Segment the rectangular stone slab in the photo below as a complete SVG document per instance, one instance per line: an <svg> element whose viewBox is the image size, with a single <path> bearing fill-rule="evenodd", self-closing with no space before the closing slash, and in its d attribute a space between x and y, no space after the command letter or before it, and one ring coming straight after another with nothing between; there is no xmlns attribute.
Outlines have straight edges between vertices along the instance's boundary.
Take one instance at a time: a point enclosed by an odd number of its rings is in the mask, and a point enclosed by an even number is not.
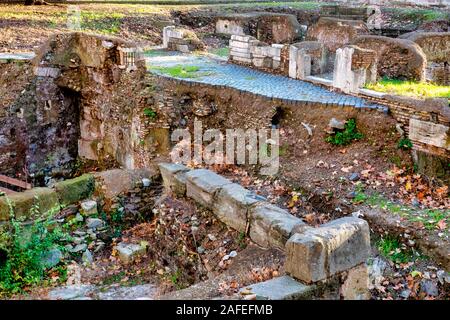
<svg viewBox="0 0 450 320"><path fill-rule="evenodd" d="M264 198L258 196L238 184L233 183L233 184L224 185L218 193L213 206L213 211L220 220L232 228L241 232L245 232L247 224L247 215L249 206L264 200Z"/></svg>
<svg viewBox="0 0 450 320"><path fill-rule="evenodd" d="M266 202L262 202L252 206L249 211L250 227L250 238L259 245L266 248L273 246L284 249L285 243L289 238L294 227L305 224L302 220L292 215L288 212L278 207Z"/></svg>
<svg viewBox="0 0 450 320"><path fill-rule="evenodd" d="M166 190L175 194L179 196L184 196L186 193L186 180L185 173L189 171L190 169L181 164L169 163L159 163L158 166L160 170L163 181L163 184Z"/></svg>
<svg viewBox="0 0 450 320"><path fill-rule="evenodd" d="M295 278L308 283L314 282L328 278L343 271L348 270L366 261L370 252L370 235L369 227L366 221L361 219L350 217L337 219L318 228L307 229L302 233L298 233L293 235L286 244L286 272Z"/></svg>
<svg viewBox="0 0 450 320"><path fill-rule="evenodd" d="M207 208L213 209L214 195L216 191L217 191L222 187L228 184L231 184L231 181L209 170L203 169L196 169L186 173L186 196L195 200Z"/></svg>
<svg viewBox="0 0 450 320"><path fill-rule="evenodd" d="M282 276L248 286L240 290L241 293L256 294L256 300L293 300L310 299L312 294L315 292L316 288L314 285L310 286L300 283L288 276Z"/></svg>

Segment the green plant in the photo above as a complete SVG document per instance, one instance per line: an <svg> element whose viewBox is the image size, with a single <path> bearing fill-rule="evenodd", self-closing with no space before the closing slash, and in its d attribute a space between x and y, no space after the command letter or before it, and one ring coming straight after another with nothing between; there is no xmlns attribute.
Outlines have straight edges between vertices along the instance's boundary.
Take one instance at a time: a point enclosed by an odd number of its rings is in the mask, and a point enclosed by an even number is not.
<svg viewBox="0 0 450 320"><path fill-rule="evenodd" d="M154 110L149 108L145 108L143 112L145 116L149 117L151 119L155 119L157 115L157 114Z"/></svg>
<svg viewBox="0 0 450 320"><path fill-rule="evenodd" d="M415 255L413 250L408 248L400 243L398 239L391 236L387 236L381 238L377 243L377 247L381 254L382 255L396 263L404 263L415 260Z"/></svg>
<svg viewBox="0 0 450 320"><path fill-rule="evenodd" d="M200 67L196 66L192 66L174 65L176 66L166 67L152 67L151 69L158 71L164 74L170 75L171 77L184 78L195 78L203 76L209 75L212 73L210 72L199 72L200 68Z"/></svg>
<svg viewBox="0 0 450 320"><path fill-rule="evenodd" d="M10 213L10 226L8 231L9 237L9 245L7 249L7 258L0 266L0 294L17 293L33 285L41 284L46 278L50 271L44 258L46 253L56 249L64 253L64 248L60 243L69 237L62 231L61 227L54 222L52 218L55 211L59 211L59 207L52 210L45 214L43 219L36 220L30 225L25 225L16 219L13 207L9 199L7 197ZM39 211L38 206L33 206L30 210L32 214ZM59 274L64 267L60 266L58 270Z"/></svg>
<svg viewBox="0 0 450 320"><path fill-rule="evenodd" d="M346 123L343 131L336 132L336 133L326 138L326 141L334 145L347 145L351 143L352 141L362 139L363 135L359 132L358 131L356 125L356 120L352 118L353 119L349 119Z"/></svg>
<svg viewBox="0 0 450 320"><path fill-rule="evenodd" d="M398 147L399 149L408 150L412 148L413 146L411 140L407 138L401 138L398 143Z"/></svg>
<svg viewBox="0 0 450 320"><path fill-rule="evenodd" d="M245 242L246 238L246 233L244 232L240 232L238 237L237 242L239 246L241 249L245 249L247 245L246 240Z"/></svg>

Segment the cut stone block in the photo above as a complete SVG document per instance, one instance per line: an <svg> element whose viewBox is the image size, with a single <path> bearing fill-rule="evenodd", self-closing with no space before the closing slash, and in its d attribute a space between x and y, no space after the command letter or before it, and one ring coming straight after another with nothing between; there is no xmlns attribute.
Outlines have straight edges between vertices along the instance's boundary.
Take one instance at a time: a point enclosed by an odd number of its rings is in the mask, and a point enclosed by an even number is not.
<svg viewBox="0 0 450 320"><path fill-rule="evenodd" d="M250 44L247 42L243 42L230 40L229 45L230 48L234 48L234 47L238 48L242 48L246 49L250 48Z"/></svg>
<svg viewBox="0 0 450 320"><path fill-rule="evenodd" d="M96 184L96 192L97 192L106 199L110 200L114 199L118 196L135 188L143 185L142 181L144 178L152 181L159 175L156 170L142 169L126 170L116 169L115 169L94 173Z"/></svg>
<svg viewBox="0 0 450 320"><path fill-rule="evenodd" d="M290 214L286 211L278 207L265 202L252 206L249 211L250 227L250 237L254 242L263 247L267 248L271 246L275 246L280 248L284 248L286 242L289 238L293 229L297 226L305 223L302 220Z"/></svg>
<svg viewBox="0 0 450 320"><path fill-rule="evenodd" d="M55 78L59 76L61 71L57 68L45 67L35 67L34 69L34 73L36 76L43 77L50 77Z"/></svg>
<svg viewBox="0 0 450 320"><path fill-rule="evenodd" d="M238 57L250 59L253 56L249 53L234 51L233 48L230 52L230 55L234 57Z"/></svg>
<svg viewBox="0 0 450 320"><path fill-rule="evenodd" d="M158 164L163 180L163 184L166 190L172 192L178 196L182 196L186 195L186 178L185 173L189 171L190 169L181 164L167 163Z"/></svg>
<svg viewBox="0 0 450 320"><path fill-rule="evenodd" d="M16 218L23 217L27 218L31 216L31 210L34 206L39 214L45 213L52 209L58 207L60 203L57 194L53 189L47 188L34 188L20 193L15 193L8 196L8 198L11 203ZM0 221L6 221L10 219L9 212L10 210L7 199L4 195L0 199Z"/></svg>
<svg viewBox="0 0 450 320"><path fill-rule="evenodd" d="M231 38L231 40L234 40L244 42L249 42L250 40L254 40L255 38L251 36L234 35L232 35Z"/></svg>
<svg viewBox="0 0 450 320"><path fill-rule="evenodd" d="M256 195L239 185L240 184L232 184L224 185L218 193L213 206L213 211L220 220L237 231L244 232L246 231L247 221L247 217L249 206L264 200L264 198Z"/></svg>
<svg viewBox="0 0 450 320"><path fill-rule="evenodd" d="M197 170L192 170L186 173L186 195L191 198L195 200L205 207L212 209L214 201L214 194L222 187L228 184L231 184L231 181L209 170L203 169L195 169Z"/></svg>
<svg viewBox="0 0 450 320"><path fill-rule="evenodd" d="M114 249L116 250L121 261L125 263L129 263L133 262L136 258L145 254L146 252L147 246L146 244L142 244L124 243L122 242L117 245Z"/></svg>
<svg viewBox="0 0 450 320"><path fill-rule="evenodd" d="M240 290L241 295L255 294L257 300L294 300L311 299L311 296L315 293L316 287L315 285L310 286L302 284L288 276L283 276L248 286Z"/></svg>
<svg viewBox="0 0 450 320"><path fill-rule="evenodd" d="M236 52L240 52L243 53L250 54L251 52L249 48L242 48L236 47L232 47L231 46L230 51Z"/></svg>
<svg viewBox="0 0 450 320"><path fill-rule="evenodd" d="M84 215L93 215L98 213L97 208L97 202L92 200L88 200L81 203L81 210Z"/></svg>
<svg viewBox="0 0 450 320"><path fill-rule="evenodd" d="M369 275L367 266L365 263L360 265L349 270L347 274L346 278L340 289L340 294L344 300L366 300L370 299L369 284Z"/></svg>
<svg viewBox="0 0 450 320"><path fill-rule="evenodd" d="M329 272L332 275L342 271L347 270L360 264L365 262L369 256L370 252L370 231L368 223L362 219L351 217L346 217L335 220L323 225L322 228L314 229L310 230L310 232L314 232L328 240L327 243L328 250Z"/></svg>
<svg viewBox="0 0 450 320"><path fill-rule="evenodd" d="M310 229L305 230L303 234L295 234L290 238L286 244L286 272L295 278L308 283L319 281L363 263L367 260L370 250L370 238L369 227L366 221L357 218L349 217L335 220L318 228Z"/></svg>
<svg viewBox="0 0 450 320"><path fill-rule="evenodd" d="M82 200L90 197L94 191L94 186L95 184L93 175L89 174L85 174L76 178L63 181L55 184L55 188L59 198L60 202L65 205L72 204Z"/></svg>
<svg viewBox="0 0 450 320"><path fill-rule="evenodd" d="M307 283L315 282L327 278L326 265L326 253L325 244L323 239L306 232L302 234L295 233L286 243L286 262L285 264L286 272L297 279Z"/></svg>
<svg viewBox="0 0 450 320"><path fill-rule="evenodd" d="M236 61L250 64L252 63L252 59L244 58L235 56L231 56L233 61Z"/></svg>

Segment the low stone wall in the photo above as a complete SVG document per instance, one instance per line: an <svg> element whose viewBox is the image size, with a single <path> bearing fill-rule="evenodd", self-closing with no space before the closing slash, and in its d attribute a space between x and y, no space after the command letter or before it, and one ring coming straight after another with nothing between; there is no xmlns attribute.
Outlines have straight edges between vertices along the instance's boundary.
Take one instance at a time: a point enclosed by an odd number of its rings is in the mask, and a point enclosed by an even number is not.
<svg viewBox="0 0 450 320"><path fill-rule="evenodd" d="M230 51L230 55L229 57L230 61L251 65L257 68L262 69L277 70L281 71L285 69L286 62L282 53L286 46L279 44L268 45L250 36L246 36L232 35L229 43Z"/></svg>
<svg viewBox="0 0 450 320"><path fill-rule="evenodd" d="M163 48L176 51L180 51L186 53L197 50L202 50L204 47L203 43L199 40L195 33L186 29L181 28L177 28L174 26L167 26L163 28Z"/></svg>
<svg viewBox="0 0 450 320"><path fill-rule="evenodd" d="M346 280L343 284L338 281L337 286L341 286L341 294L343 298L358 299L367 298L367 292L368 276L365 264L370 252L370 234L367 222L358 218L341 218L316 228L309 227L299 218L280 208L269 203L265 199L211 171L203 169L192 170L182 165L170 163L160 163L159 167L166 191L181 197L187 197L192 199L202 206L209 209L224 223L236 230L248 235L252 241L264 248L275 247L286 251L286 272L293 278L305 284L312 285L325 281L333 281L344 273L348 275L356 273L360 281ZM299 290L303 290L304 286L299 285Z"/></svg>
<svg viewBox="0 0 450 320"><path fill-rule="evenodd" d="M8 196L0 196L0 223L10 221L10 204L12 207L12 211L15 217L25 220L36 218L52 210L57 210L62 206L66 207L75 204L85 199L94 198L98 199L100 204L106 211L118 209L119 201L123 206L123 210L128 210L129 213L149 211L149 202L148 195L150 186L154 187L157 176L154 171L145 169L135 170L127 170L115 169L98 173L86 174L79 177L58 182L51 188L35 188L19 193L15 193Z"/></svg>

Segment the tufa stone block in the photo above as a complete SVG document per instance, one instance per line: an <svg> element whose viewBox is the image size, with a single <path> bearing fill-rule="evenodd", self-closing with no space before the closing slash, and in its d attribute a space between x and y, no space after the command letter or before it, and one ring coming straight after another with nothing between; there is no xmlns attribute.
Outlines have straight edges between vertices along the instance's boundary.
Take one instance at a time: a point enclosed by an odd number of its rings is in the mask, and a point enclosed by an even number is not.
<svg viewBox="0 0 450 320"><path fill-rule="evenodd" d="M195 169L197 170L192 170L186 173L186 195L191 198L195 200L204 206L211 209L214 203L214 194L222 187L228 184L231 184L231 181L209 170L203 169Z"/></svg>
<svg viewBox="0 0 450 320"><path fill-rule="evenodd" d="M248 212L249 206L261 201L265 199L258 196L238 184L233 184L224 185L218 193L213 206L213 211L220 220L229 226L241 232L245 232L246 230L248 218Z"/></svg>
<svg viewBox="0 0 450 320"><path fill-rule="evenodd" d="M293 229L297 226L305 223L302 220L292 215L286 211L278 207L266 202L259 203L251 207L249 211L250 227L250 238L259 245L267 248L271 246L282 248L284 248L286 242L289 238Z"/></svg>

